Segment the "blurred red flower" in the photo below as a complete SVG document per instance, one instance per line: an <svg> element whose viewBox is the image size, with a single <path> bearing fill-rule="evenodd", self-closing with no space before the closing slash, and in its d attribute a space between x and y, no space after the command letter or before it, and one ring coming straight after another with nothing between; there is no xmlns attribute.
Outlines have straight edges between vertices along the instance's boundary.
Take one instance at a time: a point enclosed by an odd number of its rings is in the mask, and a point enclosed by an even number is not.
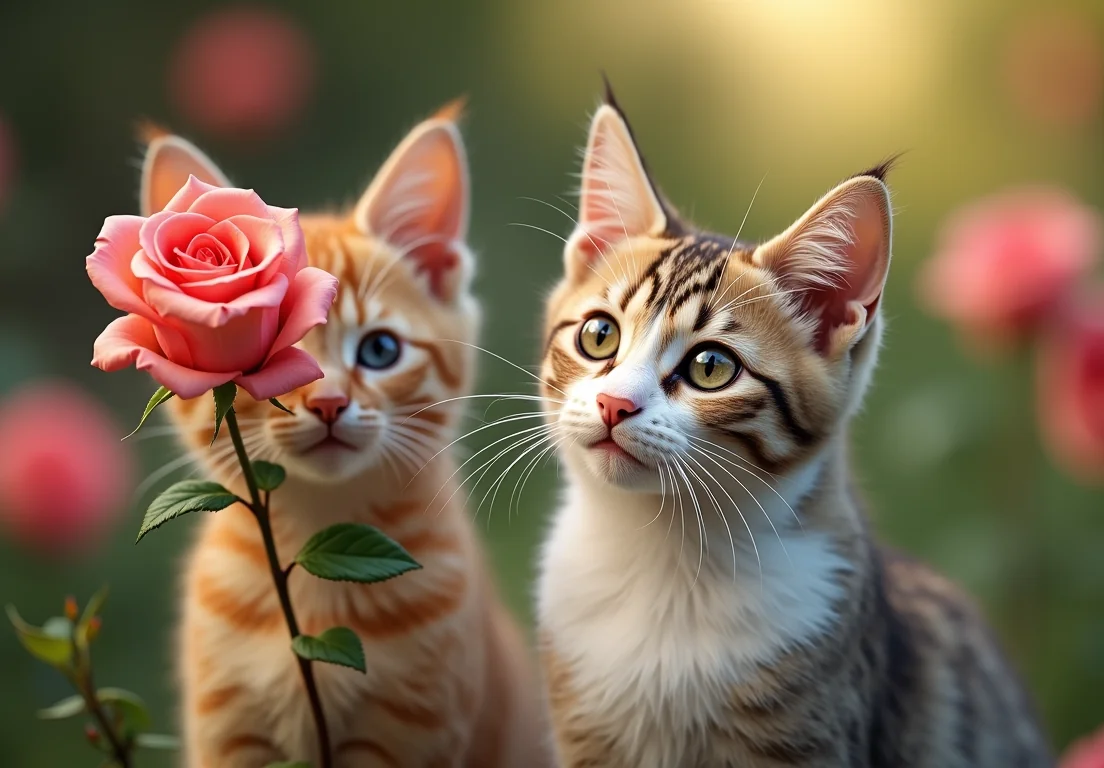
<svg viewBox="0 0 1104 768"><path fill-rule="evenodd" d="M187 118L206 131L229 138L248 139L271 135L288 126L305 105L314 81L314 52L311 42L295 23L279 12L258 8L240 7L208 14L184 34L172 56L170 74L170 94L176 105Z"/></svg>
<svg viewBox="0 0 1104 768"><path fill-rule="evenodd" d="M1078 278L1087 272L1098 255L1104 230L1100 216L1063 190L1050 188L1022 188L996 195L961 209L944 225L935 256L924 266L919 285L922 300L932 312L959 325L972 341L1001 344L1036 329Z"/></svg>
<svg viewBox="0 0 1104 768"><path fill-rule="evenodd" d="M1038 365L1038 410L1043 433L1050 450L1061 464L1077 475L1086 479L1104 480L1104 287L1100 287L1080 301L1073 302L1058 315L1040 342Z"/></svg>
<svg viewBox="0 0 1104 768"><path fill-rule="evenodd" d="M103 406L75 386L58 382L35 382L11 394L0 405L0 525L13 540L42 551L56 554L91 549L113 520L125 511L131 486L131 456L120 441L121 434Z"/></svg>
<svg viewBox="0 0 1104 768"><path fill-rule="evenodd" d="M1060 768L1104 768L1104 727L1096 732L1074 743L1065 753L1060 762Z"/></svg>
<svg viewBox="0 0 1104 768"><path fill-rule="evenodd" d="M2 214L10 192L11 186L14 180L15 150L13 134L6 120L0 115L0 214Z"/></svg>

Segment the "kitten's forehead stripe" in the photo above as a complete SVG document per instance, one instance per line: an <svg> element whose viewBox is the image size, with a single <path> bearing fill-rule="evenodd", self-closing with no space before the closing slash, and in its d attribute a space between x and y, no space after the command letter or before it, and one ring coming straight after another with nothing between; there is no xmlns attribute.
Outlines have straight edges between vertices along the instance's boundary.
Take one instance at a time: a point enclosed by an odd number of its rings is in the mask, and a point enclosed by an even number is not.
<svg viewBox="0 0 1104 768"><path fill-rule="evenodd" d="M644 271L639 279L633 282L620 298L619 305L624 312L636 294L647 284L650 288L645 305L654 320L664 310L672 318L683 305L696 296L716 293L730 258L752 249L749 244L712 234L695 234L678 240L660 252ZM706 317L698 330L708 321Z"/></svg>

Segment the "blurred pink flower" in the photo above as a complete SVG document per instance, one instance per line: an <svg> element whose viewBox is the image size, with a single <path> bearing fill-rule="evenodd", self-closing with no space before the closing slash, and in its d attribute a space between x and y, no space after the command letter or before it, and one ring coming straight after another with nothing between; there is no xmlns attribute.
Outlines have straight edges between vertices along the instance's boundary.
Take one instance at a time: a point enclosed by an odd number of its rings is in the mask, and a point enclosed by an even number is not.
<svg viewBox="0 0 1104 768"><path fill-rule="evenodd" d="M14 179L14 175L16 155L13 134L6 120L0 114L0 214L2 214L8 199Z"/></svg>
<svg viewBox="0 0 1104 768"><path fill-rule="evenodd" d="M313 85L315 58L311 42L295 23L279 12L259 8L239 7L208 14L185 33L172 55L169 87L172 99L189 120L210 133L238 139L256 138L276 133L290 124L305 105Z"/></svg>
<svg viewBox="0 0 1104 768"><path fill-rule="evenodd" d="M58 382L34 382L0 401L0 527L14 540L41 551L60 553L91 549L113 520L126 511L132 472L131 456L120 441L121 433L103 406L75 386Z"/></svg>
<svg viewBox="0 0 1104 768"><path fill-rule="evenodd" d="M1099 27L1094 18L1070 8L1050 7L1022 17L1007 38L1003 60L1004 81L1010 97L1023 113L1037 121L1058 126L1079 126L1097 118L1104 95L1104 54Z"/></svg>
<svg viewBox="0 0 1104 768"><path fill-rule="evenodd" d="M1058 461L1076 475L1089 480L1104 480L1104 287L1099 287L1081 301L1071 303L1056 319L1041 340L1038 363L1038 410L1043 434L1050 449Z"/></svg>
<svg viewBox="0 0 1104 768"><path fill-rule="evenodd" d="M1069 747L1060 761L1060 768L1104 768L1104 727L1092 734L1079 740Z"/></svg>
<svg viewBox="0 0 1104 768"><path fill-rule="evenodd" d="M1063 190L1051 188L1022 188L999 194L961 209L944 225L935 256L924 266L919 283L921 298L930 311L959 325L972 341L1001 344L1035 329L1097 257L1104 232L1100 216Z"/></svg>

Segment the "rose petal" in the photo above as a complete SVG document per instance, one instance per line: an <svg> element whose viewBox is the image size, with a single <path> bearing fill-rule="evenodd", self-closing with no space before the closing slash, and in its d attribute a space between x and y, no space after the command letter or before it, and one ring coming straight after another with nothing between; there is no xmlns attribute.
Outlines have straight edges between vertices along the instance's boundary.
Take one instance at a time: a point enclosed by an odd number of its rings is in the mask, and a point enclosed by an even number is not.
<svg viewBox="0 0 1104 768"><path fill-rule="evenodd" d="M202 366L197 365L184 332L175 328L168 324L169 320L163 320L153 323L154 332L157 342L165 357L179 365L188 368L200 368L213 371L235 370L233 368Z"/></svg>
<svg viewBox="0 0 1104 768"><path fill-rule="evenodd" d="M269 208L253 190L233 188L214 188L198 196L188 207L189 212L207 216L218 222L237 215L247 215L265 219L272 218Z"/></svg>
<svg viewBox="0 0 1104 768"><path fill-rule="evenodd" d="M163 211L150 216L144 223L139 233L140 245L151 265L173 282L177 282L172 275L174 250L178 248L182 250L198 235L206 232L217 222L213 219L195 214Z"/></svg>
<svg viewBox="0 0 1104 768"><path fill-rule="evenodd" d="M307 266L307 255L302 231L299 221L299 209L287 209L269 206L270 214L279 226L283 235L285 258L289 271L284 272L290 277Z"/></svg>
<svg viewBox="0 0 1104 768"><path fill-rule="evenodd" d="M137 369L149 371L151 377L183 399L187 399L198 396L238 376L240 372L214 373L197 371L182 367L166 359L157 343L152 326L146 319L133 315L128 315L109 324L95 342L92 364L106 371L114 371L133 363Z"/></svg>
<svg viewBox="0 0 1104 768"><path fill-rule="evenodd" d="M97 240L94 252L86 258L86 269L92 283L104 296L110 305L117 309L151 319L156 318L156 314L146 305L142 297L141 284L130 268L133 258L140 249L138 237L139 231L145 219L137 216L110 216L105 221Z"/></svg>
<svg viewBox="0 0 1104 768"><path fill-rule="evenodd" d="M262 283L279 269L279 258L287 259L283 233L278 223L270 219L243 215L230 217L224 221L240 230L248 241L248 255L241 271L263 274Z"/></svg>
<svg viewBox="0 0 1104 768"><path fill-rule="evenodd" d="M171 279L163 274L158 267L147 255L144 249L140 248L134 255L130 264L131 273L139 280L142 287L143 298L145 296L146 290L151 283L161 286L169 291L179 291L177 284Z"/></svg>
<svg viewBox="0 0 1104 768"><path fill-rule="evenodd" d="M170 212L185 212L204 193L220 188L201 181L190 174L187 182L171 199L163 210Z"/></svg>
<svg viewBox="0 0 1104 768"><path fill-rule="evenodd" d="M314 327L326 323L329 310L336 296L338 282L336 278L323 270L312 267L306 267L297 274L289 289L287 297L281 306L281 327L270 354L274 354L298 342Z"/></svg>
<svg viewBox="0 0 1104 768"><path fill-rule="evenodd" d="M233 380L258 401L280 396L323 377L323 373L314 358L306 352L296 347L289 347L272 356L258 372L239 376Z"/></svg>
<svg viewBox="0 0 1104 768"><path fill-rule="evenodd" d="M236 264L238 270L246 269L249 265L247 259L249 252L250 244L247 236L232 221L224 220L218 222L209 230L209 234L217 238L227 248Z"/></svg>
<svg viewBox="0 0 1104 768"><path fill-rule="evenodd" d="M283 255L283 239L278 226L275 222L250 216L233 217L210 228L212 233L216 230L239 233L246 244L247 254L242 260L245 267L231 274L214 274L206 279L179 285L181 290L194 298L213 303L227 302L254 290L255 286L273 282L271 277L279 272L279 266L287 260Z"/></svg>
<svg viewBox="0 0 1104 768"><path fill-rule="evenodd" d="M277 306L253 309L215 328L191 324L181 329L181 335L186 342L190 351L189 362L181 360L182 364L208 371L251 371L260 368L269 356L269 351L279 329L279 310Z"/></svg>
<svg viewBox="0 0 1104 768"><path fill-rule="evenodd" d="M288 280L282 275L276 275L269 284L226 302L209 302L189 295L178 290L150 282L145 285L145 297L150 305L162 316L215 329L224 325L231 320L257 308L279 306L287 292Z"/></svg>
<svg viewBox="0 0 1104 768"><path fill-rule="evenodd" d="M237 266L230 251L216 236L206 232L196 236L182 252L179 248L175 252L177 256L186 256L200 265L207 265L213 267L223 267L229 265Z"/></svg>

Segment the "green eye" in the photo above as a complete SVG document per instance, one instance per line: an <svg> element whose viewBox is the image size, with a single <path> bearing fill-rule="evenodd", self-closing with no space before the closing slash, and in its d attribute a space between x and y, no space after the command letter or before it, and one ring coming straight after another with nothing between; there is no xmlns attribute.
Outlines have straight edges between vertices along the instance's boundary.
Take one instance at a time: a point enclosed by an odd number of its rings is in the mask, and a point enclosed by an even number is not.
<svg viewBox="0 0 1104 768"><path fill-rule="evenodd" d="M594 360L601 360L613 357L618 350L620 339L620 333L619 328L613 319L605 315L596 315L585 321L580 330L578 338L578 347L585 356Z"/></svg>
<svg viewBox="0 0 1104 768"><path fill-rule="evenodd" d="M685 376L688 381L695 387L702 390L717 390L732 382L740 372L741 366L734 354L720 346L707 346L699 349L687 358Z"/></svg>

